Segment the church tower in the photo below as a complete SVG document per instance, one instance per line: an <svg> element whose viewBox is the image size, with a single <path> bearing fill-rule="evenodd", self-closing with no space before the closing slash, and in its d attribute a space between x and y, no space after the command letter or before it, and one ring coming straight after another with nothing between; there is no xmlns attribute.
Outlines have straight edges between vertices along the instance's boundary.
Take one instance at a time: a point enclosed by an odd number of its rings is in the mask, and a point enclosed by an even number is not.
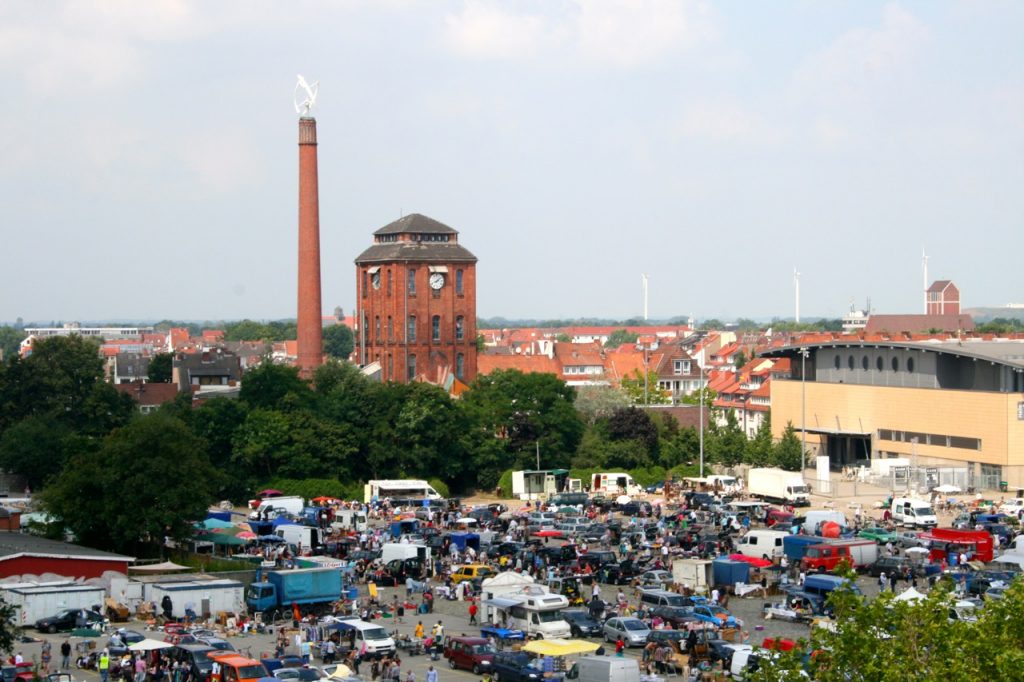
<svg viewBox="0 0 1024 682"><path fill-rule="evenodd" d="M469 384L476 376L476 321L475 256L458 242L458 231L421 214L410 214L375 231L373 244L356 259L357 324L356 347L360 365L379 362L382 380L405 383L419 378L446 386L452 377Z"/></svg>

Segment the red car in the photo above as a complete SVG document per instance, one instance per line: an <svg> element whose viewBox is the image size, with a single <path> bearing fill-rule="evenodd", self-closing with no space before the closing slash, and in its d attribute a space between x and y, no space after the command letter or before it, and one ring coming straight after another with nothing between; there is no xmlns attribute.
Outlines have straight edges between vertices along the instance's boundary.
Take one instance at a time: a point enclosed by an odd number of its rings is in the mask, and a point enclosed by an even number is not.
<svg viewBox="0 0 1024 682"><path fill-rule="evenodd" d="M452 669L461 668L470 670L476 675L480 675L484 672L490 670L494 655L496 652L486 639L478 637L460 637L447 638L443 656L448 659L449 665Z"/></svg>

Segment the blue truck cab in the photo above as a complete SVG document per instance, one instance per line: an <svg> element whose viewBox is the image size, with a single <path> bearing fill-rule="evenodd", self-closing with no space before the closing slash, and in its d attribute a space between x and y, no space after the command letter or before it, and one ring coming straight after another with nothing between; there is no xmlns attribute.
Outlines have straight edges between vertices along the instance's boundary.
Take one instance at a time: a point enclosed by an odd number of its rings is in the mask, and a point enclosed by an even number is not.
<svg viewBox="0 0 1024 682"><path fill-rule="evenodd" d="M259 612L268 613L278 609L291 609L293 604L299 606L301 611L317 611L340 598L342 591L342 577L340 568L316 568L265 571L262 575L257 574L257 580L248 587L246 602L251 613Z"/></svg>

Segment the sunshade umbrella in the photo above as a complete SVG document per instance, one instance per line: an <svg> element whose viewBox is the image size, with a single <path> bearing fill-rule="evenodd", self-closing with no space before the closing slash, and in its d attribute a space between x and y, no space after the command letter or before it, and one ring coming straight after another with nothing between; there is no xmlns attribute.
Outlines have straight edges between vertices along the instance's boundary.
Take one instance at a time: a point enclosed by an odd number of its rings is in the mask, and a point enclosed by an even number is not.
<svg viewBox="0 0 1024 682"><path fill-rule="evenodd" d="M150 651L168 648L172 648L174 645L170 643L147 638L133 644L128 647L129 650L138 651Z"/></svg>
<svg viewBox="0 0 1024 682"><path fill-rule="evenodd" d="M243 531L238 533L235 537L245 540L252 540L258 537L256 534L251 531Z"/></svg>
<svg viewBox="0 0 1024 682"><path fill-rule="evenodd" d="M257 538L260 542L269 543L275 543L284 542L284 539L277 535L262 535Z"/></svg>
<svg viewBox="0 0 1024 682"><path fill-rule="evenodd" d="M219 529L230 528L234 526L232 523L214 518L207 518L198 525L205 530L215 530Z"/></svg>
<svg viewBox="0 0 1024 682"><path fill-rule="evenodd" d="M630 502L631 498L627 495L621 495L616 498L616 502L619 504L626 504Z"/></svg>
<svg viewBox="0 0 1024 682"><path fill-rule="evenodd" d="M764 568L772 565L771 561L757 557L753 557L741 554L731 554L728 559L735 561L741 561L758 568Z"/></svg>
<svg viewBox="0 0 1024 682"><path fill-rule="evenodd" d="M905 554L928 554L929 550L923 547L912 547L905 550Z"/></svg>
<svg viewBox="0 0 1024 682"><path fill-rule="evenodd" d="M311 502L320 503L329 503L338 502L337 498L326 496L317 496L319 497L312 498Z"/></svg>
<svg viewBox="0 0 1024 682"><path fill-rule="evenodd" d="M332 678L342 678L347 677L352 675L352 670L343 664L339 664L335 670L330 676Z"/></svg>
<svg viewBox="0 0 1024 682"><path fill-rule="evenodd" d="M958 486L950 484L943 484L932 489L936 492L943 493L959 493L963 490Z"/></svg>
<svg viewBox="0 0 1024 682"><path fill-rule="evenodd" d="M523 646L522 650L544 656L559 657L563 656L593 653L599 648L599 644L586 641L560 639L535 640Z"/></svg>
<svg viewBox="0 0 1024 682"><path fill-rule="evenodd" d="M270 497L281 496L284 494L280 491L275 489L266 489L257 493L257 496L262 497Z"/></svg>
<svg viewBox="0 0 1024 682"><path fill-rule="evenodd" d="M465 517L457 519L456 523L469 524L474 524L478 523L477 519L470 517Z"/></svg>
<svg viewBox="0 0 1024 682"><path fill-rule="evenodd" d="M910 587L895 598L894 601L907 602L916 602L925 599L925 595L919 592L912 587Z"/></svg>

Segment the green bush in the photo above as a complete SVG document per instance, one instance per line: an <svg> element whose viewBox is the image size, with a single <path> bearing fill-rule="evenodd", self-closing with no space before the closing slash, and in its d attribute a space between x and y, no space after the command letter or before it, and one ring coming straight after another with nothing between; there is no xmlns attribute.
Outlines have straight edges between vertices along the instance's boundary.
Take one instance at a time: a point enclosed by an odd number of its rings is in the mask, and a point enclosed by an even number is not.
<svg viewBox="0 0 1024 682"><path fill-rule="evenodd" d="M363 500L363 483L356 481L347 483L343 483L335 479L319 479L315 478L303 479L276 478L257 488L261 490L267 488L280 490L283 494L301 496L308 501L316 497L323 496L334 497L345 500Z"/></svg>
<svg viewBox="0 0 1024 682"><path fill-rule="evenodd" d="M447 498L451 497L448 485L443 481L437 478L432 478L428 482L442 497Z"/></svg>
<svg viewBox="0 0 1024 682"><path fill-rule="evenodd" d="M512 491L513 475L513 470L506 470L501 475L498 482L498 487L500 487L502 492L502 499L509 499L513 497Z"/></svg>

